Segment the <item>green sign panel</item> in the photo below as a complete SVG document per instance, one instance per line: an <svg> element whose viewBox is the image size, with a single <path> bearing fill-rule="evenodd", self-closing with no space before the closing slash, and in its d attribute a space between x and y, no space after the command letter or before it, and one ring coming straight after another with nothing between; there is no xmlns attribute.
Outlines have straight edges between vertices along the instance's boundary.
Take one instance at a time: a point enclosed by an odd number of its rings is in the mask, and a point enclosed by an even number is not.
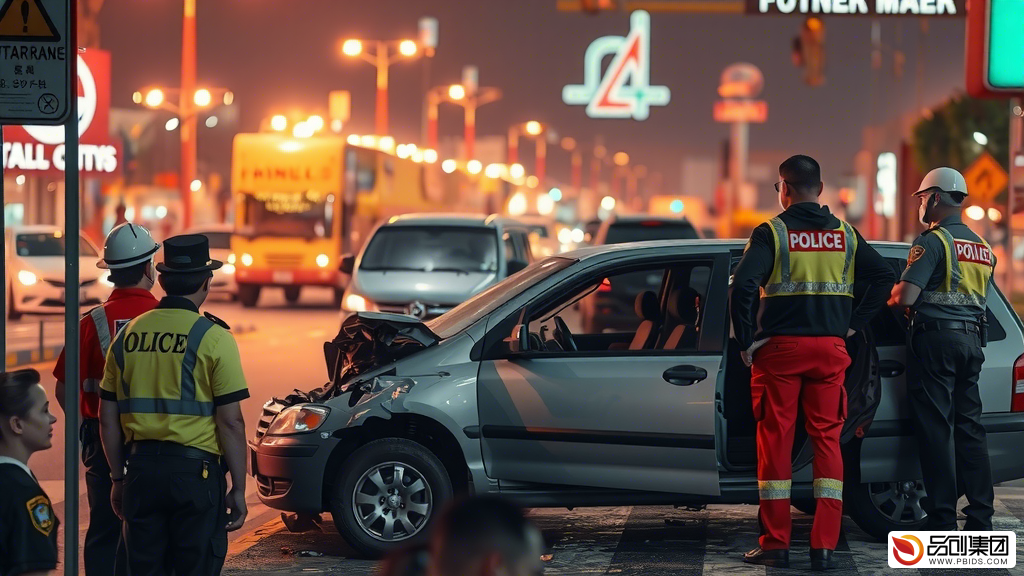
<svg viewBox="0 0 1024 576"><path fill-rule="evenodd" d="M989 18L988 57L988 84L994 89L1024 89L1024 0L991 0Z"/></svg>

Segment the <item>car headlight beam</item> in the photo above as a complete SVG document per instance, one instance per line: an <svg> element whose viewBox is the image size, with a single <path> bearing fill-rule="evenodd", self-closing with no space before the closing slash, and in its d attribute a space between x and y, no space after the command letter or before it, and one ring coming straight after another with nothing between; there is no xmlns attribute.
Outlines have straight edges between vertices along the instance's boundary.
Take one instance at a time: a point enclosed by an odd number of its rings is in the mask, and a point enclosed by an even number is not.
<svg viewBox="0 0 1024 576"><path fill-rule="evenodd" d="M368 303L367 299L360 295L356 294L349 294L344 301L344 309L353 312L365 312L368 308Z"/></svg>
<svg viewBox="0 0 1024 576"><path fill-rule="evenodd" d="M27 270L20 270L17 276L20 283L25 286L32 286L38 282L37 276L33 273Z"/></svg>

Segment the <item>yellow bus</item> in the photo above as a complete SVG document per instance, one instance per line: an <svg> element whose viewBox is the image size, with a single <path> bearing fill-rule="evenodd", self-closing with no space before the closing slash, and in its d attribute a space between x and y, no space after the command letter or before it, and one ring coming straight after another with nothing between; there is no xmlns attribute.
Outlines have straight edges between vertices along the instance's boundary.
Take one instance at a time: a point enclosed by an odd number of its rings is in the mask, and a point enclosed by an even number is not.
<svg viewBox="0 0 1024 576"><path fill-rule="evenodd" d="M342 254L357 252L376 222L400 213L432 211L452 205L451 186L434 185L435 195L428 194L425 165L377 150L349 145L343 138L332 136L298 139L275 134L239 134L234 139L232 165L232 192L235 203L235 229L231 243L235 264L239 299L246 308L255 306L264 287L281 287L289 304L297 301L304 286L333 287L335 303L340 306L344 285L339 263Z"/></svg>

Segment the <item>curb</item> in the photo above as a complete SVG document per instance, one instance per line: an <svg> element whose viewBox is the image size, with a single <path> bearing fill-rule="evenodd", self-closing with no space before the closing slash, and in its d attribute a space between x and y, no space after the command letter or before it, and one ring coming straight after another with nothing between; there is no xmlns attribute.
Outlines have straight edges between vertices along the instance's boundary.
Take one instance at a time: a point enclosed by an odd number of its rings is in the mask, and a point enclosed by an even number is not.
<svg viewBox="0 0 1024 576"><path fill-rule="evenodd" d="M63 345L52 345L45 346L41 349L27 350L23 350L7 353L5 363L8 368L21 366L39 363L56 359L63 348Z"/></svg>

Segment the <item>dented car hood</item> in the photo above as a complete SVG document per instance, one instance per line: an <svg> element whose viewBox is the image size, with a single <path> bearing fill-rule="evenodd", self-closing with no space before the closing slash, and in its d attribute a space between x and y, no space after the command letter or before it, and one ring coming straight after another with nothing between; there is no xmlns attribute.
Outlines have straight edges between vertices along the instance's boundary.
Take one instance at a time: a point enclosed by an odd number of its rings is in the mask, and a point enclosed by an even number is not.
<svg viewBox="0 0 1024 576"><path fill-rule="evenodd" d="M359 312L348 317L343 321L337 337L323 344L329 381L322 387L308 392L297 390L283 399L273 399L286 406L307 402L323 402L340 394L347 392L355 377L391 363L438 343L441 339L416 318L407 315L373 312Z"/></svg>

